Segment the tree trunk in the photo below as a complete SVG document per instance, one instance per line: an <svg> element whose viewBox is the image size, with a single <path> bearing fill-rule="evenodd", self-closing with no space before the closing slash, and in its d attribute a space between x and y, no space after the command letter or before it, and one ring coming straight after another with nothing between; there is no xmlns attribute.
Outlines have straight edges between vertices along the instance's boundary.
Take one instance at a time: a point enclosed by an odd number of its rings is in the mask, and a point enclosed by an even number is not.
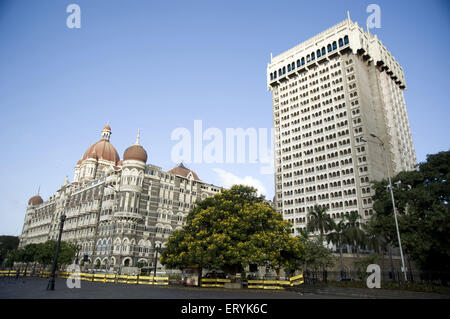
<svg viewBox="0 0 450 319"><path fill-rule="evenodd" d="M342 245L339 246L340 259L341 273L341 277L344 271L343 260Z"/></svg>

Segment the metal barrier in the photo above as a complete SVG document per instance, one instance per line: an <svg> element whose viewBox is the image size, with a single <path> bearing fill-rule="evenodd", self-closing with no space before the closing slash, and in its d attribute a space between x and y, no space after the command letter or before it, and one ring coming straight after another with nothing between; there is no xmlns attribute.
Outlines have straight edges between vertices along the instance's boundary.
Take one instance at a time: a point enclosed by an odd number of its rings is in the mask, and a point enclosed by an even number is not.
<svg viewBox="0 0 450 319"><path fill-rule="evenodd" d="M201 287L218 287L223 288L225 284L226 283L230 283L231 281L230 279L212 278L202 278L201 281Z"/></svg>
<svg viewBox="0 0 450 319"><path fill-rule="evenodd" d="M281 290L285 288L286 287L290 287L298 285L303 284L303 274L296 276L290 278L289 281L273 280L248 280L248 288L253 289L274 289Z"/></svg>

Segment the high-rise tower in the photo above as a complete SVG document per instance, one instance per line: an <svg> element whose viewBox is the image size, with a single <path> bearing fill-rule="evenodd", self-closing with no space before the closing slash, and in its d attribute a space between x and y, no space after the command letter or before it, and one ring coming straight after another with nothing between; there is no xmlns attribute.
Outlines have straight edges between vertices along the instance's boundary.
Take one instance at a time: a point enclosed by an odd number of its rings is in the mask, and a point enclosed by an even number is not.
<svg viewBox="0 0 450 319"><path fill-rule="evenodd" d="M415 169L416 160L403 92L406 88L403 69L377 37L366 31L348 19L289 50L271 59L267 69L268 90L272 91L274 124L275 194L276 208L293 224L292 233L296 233L296 229L306 227L309 210L316 205L329 207L328 214L336 220L353 211L358 211L364 221L373 214L371 197L373 193L370 181L386 178L387 173L382 146L369 142L373 133L384 142L392 175L402 171Z"/></svg>

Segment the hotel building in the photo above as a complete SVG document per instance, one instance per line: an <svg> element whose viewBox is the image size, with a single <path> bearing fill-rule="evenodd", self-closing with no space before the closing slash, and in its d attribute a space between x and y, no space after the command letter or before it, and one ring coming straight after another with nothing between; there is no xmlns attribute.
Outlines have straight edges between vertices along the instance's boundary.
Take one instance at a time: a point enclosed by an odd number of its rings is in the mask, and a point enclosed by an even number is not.
<svg viewBox="0 0 450 319"><path fill-rule="evenodd" d="M358 211L363 221L367 220L373 213L371 197L374 193L369 182L387 177L383 148L371 134L376 135L385 145L391 176L401 171L415 170L416 160L403 91L407 89L403 69L377 36L365 31L349 18L346 20L281 54L272 58L267 69L268 88L272 93L273 108L275 176L275 199L276 209L283 214L285 219L293 223L292 233L297 235L297 229L305 229L308 219L308 211L316 205L328 207L328 214L336 220L353 211Z"/></svg>
<svg viewBox="0 0 450 319"><path fill-rule="evenodd" d="M221 192L221 188L202 182L196 173L181 164L166 172L159 167L147 163L147 151L139 144L139 133L136 143L126 149L121 160L119 154L110 141L111 129L108 124L102 131L100 140L88 148L75 167L74 181L70 184L67 178L59 190L45 202L38 194L29 199L19 247L32 243L39 243L58 238L61 215L66 215L62 240L74 243L80 246L80 256L87 254L91 267L104 266L117 268L135 266L139 263L153 267L155 247L163 247L173 231L183 227L188 212L195 206L195 202Z"/></svg>

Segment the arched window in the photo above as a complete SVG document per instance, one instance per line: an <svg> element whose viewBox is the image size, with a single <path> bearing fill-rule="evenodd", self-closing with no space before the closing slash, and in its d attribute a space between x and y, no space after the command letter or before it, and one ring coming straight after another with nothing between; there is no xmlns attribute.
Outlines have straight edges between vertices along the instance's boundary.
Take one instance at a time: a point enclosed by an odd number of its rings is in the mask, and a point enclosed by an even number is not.
<svg viewBox="0 0 450 319"><path fill-rule="evenodd" d="M292 71L291 70L291 65L289 63L287 67L288 67L288 72Z"/></svg>
<svg viewBox="0 0 450 319"><path fill-rule="evenodd" d="M322 55L325 55L326 54L326 50L324 46L322 49Z"/></svg>
<svg viewBox="0 0 450 319"><path fill-rule="evenodd" d="M299 60L301 59L297 60L297 67L300 67L301 65L301 61Z"/></svg>
<svg viewBox="0 0 450 319"><path fill-rule="evenodd" d="M314 51L311 55L311 60L314 60L315 59L315 55Z"/></svg>
<svg viewBox="0 0 450 319"><path fill-rule="evenodd" d="M305 60L304 56L301 60L301 64L304 65L305 64Z"/></svg>
<svg viewBox="0 0 450 319"><path fill-rule="evenodd" d="M338 40L339 42L339 47L342 47L344 44L343 40L342 39L342 38Z"/></svg>
<svg viewBox="0 0 450 319"><path fill-rule="evenodd" d="M270 80L273 80L273 73L270 73Z"/></svg>
<svg viewBox="0 0 450 319"><path fill-rule="evenodd" d="M328 53L332 51L332 47L331 44L328 44L327 48L328 52Z"/></svg>
<svg viewBox="0 0 450 319"><path fill-rule="evenodd" d="M317 57L319 58L321 56L321 52L319 48L317 51Z"/></svg>
<svg viewBox="0 0 450 319"><path fill-rule="evenodd" d="M345 45L349 43L349 37L346 35L344 38L344 43Z"/></svg>
<svg viewBox="0 0 450 319"><path fill-rule="evenodd" d="M282 76L282 71L280 68L278 71L278 76Z"/></svg>
<svg viewBox="0 0 450 319"><path fill-rule="evenodd" d="M311 58L310 60L310 55L307 55L306 59L308 63L309 61L310 63Z"/></svg>
<svg viewBox="0 0 450 319"><path fill-rule="evenodd" d="M286 72L286 67L283 67L283 74L287 73Z"/></svg>
<svg viewBox="0 0 450 319"><path fill-rule="evenodd" d="M296 63L292 62L291 67L292 71L293 70L295 69L295 64Z"/></svg>
<svg viewBox="0 0 450 319"><path fill-rule="evenodd" d="M337 48L337 44L335 40L332 45L333 46L333 50L336 50Z"/></svg>

